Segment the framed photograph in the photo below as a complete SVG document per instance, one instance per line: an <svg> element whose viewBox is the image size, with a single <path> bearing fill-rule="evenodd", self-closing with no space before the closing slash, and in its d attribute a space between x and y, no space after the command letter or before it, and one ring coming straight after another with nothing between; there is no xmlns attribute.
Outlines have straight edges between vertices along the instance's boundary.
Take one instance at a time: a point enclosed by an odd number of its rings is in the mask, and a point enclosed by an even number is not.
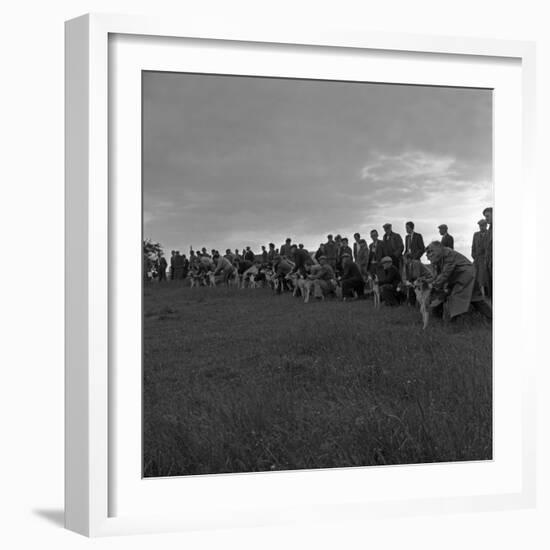
<svg viewBox="0 0 550 550"><path fill-rule="evenodd" d="M66 23L66 527L87 536L341 520L425 513L506 509L533 506L535 497L535 294L524 266L536 255L527 220L536 203L536 186L531 176L534 116L534 47L532 43L334 30L198 27L174 20L88 14ZM515 265L512 287L503 265Z"/></svg>

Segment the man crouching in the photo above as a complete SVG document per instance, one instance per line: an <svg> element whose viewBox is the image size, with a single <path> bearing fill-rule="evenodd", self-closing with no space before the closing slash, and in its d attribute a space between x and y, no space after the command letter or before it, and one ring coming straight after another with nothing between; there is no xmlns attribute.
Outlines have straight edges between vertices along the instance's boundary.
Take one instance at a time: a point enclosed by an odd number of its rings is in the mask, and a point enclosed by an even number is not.
<svg viewBox="0 0 550 550"><path fill-rule="evenodd" d="M313 281L313 294L316 299L323 299L327 295L334 292L336 288L334 270L328 262L326 255L319 256L320 267L313 273L307 276Z"/></svg>
<svg viewBox="0 0 550 550"><path fill-rule="evenodd" d="M450 320L468 311L471 304L487 318L492 318L492 309L485 301L475 280L475 273L473 264L464 256L455 250L442 246L441 242L435 240L426 247L427 257L434 269L433 294L434 296L430 304L431 309L437 312L437 308L442 308L444 320Z"/></svg>

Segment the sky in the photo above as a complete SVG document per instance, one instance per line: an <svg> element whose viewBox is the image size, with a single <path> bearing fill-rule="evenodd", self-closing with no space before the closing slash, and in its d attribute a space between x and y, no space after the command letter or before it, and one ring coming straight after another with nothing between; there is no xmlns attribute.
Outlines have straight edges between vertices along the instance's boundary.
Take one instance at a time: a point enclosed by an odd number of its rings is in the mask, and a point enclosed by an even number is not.
<svg viewBox="0 0 550 550"><path fill-rule="evenodd" d="M492 90L238 76L145 72L143 78L143 236L161 243L168 255L174 249L188 254L189 247L221 250L250 247L258 253L262 244L275 243L278 248L288 237L314 251L329 233L347 236L352 241L356 231L370 242L369 231L375 228L382 234L382 225L388 221L404 238L406 221L414 221L426 244L439 236L437 226L445 222L455 239L455 248L469 257L472 237L484 208L492 204Z"/></svg>

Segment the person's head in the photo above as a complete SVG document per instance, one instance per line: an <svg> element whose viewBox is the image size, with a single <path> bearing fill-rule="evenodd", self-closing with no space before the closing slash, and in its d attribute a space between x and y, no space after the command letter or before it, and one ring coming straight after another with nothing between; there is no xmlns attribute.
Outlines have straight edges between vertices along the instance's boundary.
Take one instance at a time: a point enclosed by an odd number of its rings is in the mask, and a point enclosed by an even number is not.
<svg viewBox="0 0 550 550"><path fill-rule="evenodd" d="M334 239L335 241L339 243L342 239L341 235L337 234Z"/></svg>
<svg viewBox="0 0 550 550"><path fill-rule="evenodd" d="M348 242L348 238L344 237L343 239L342 237L342 244L344 245L348 245L349 241Z"/></svg>
<svg viewBox="0 0 550 550"><path fill-rule="evenodd" d="M405 225L406 231L408 234L412 234L414 230L414 222L410 221L407 221Z"/></svg>
<svg viewBox="0 0 550 550"><path fill-rule="evenodd" d="M493 209L492 207L488 207L483 210L483 214L488 224L492 224Z"/></svg>
<svg viewBox="0 0 550 550"><path fill-rule="evenodd" d="M350 254L346 253L345 252L342 256L342 262L344 266L350 263L351 263L352 259Z"/></svg>
<svg viewBox="0 0 550 550"><path fill-rule="evenodd" d="M285 241L286 244L290 244L291 242L291 238L287 238Z"/></svg>
<svg viewBox="0 0 550 550"><path fill-rule="evenodd" d="M219 257L219 255L217 251L216 250L212 250L212 256L214 259L218 259Z"/></svg>
<svg viewBox="0 0 550 550"><path fill-rule="evenodd" d="M204 254L208 251L207 250L204 246L201 250Z"/></svg>
<svg viewBox="0 0 550 550"><path fill-rule="evenodd" d="M382 258L380 262L384 270L388 270L392 265L392 261L391 257L387 256L386 256Z"/></svg>
<svg viewBox="0 0 550 550"><path fill-rule="evenodd" d="M180 251L179 250L175 252L176 256L179 256L180 255Z"/></svg>
<svg viewBox="0 0 550 550"><path fill-rule="evenodd" d="M238 249L235 249L235 254L237 254L238 256L239 252Z"/></svg>
<svg viewBox="0 0 550 550"><path fill-rule="evenodd" d="M175 255L176 252L174 251L176 250L172 250L171 253L172 256Z"/></svg>
<svg viewBox="0 0 550 550"><path fill-rule="evenodd" d="M360 233L355 233L354 235L354 239L356 242L360 242L361 238Z"/></svg>
<svg viewBox="0 0 550 550"><path fill-rule="evenodd" d="M231 254L231 250L230 249L226 249L226 254L229 255Z"/></svg>
<svg viewBox="0 0 550 550"><path fill-rule="evenodd" d="M366 246L367 243L365 239L359 239L358 243L359 243L360 246Z"/></svg>
<svg viewBox="0 0 550 550"><path fill-rule="evenodd" d="M295 252L297 249L298 248L296 244L292 244L290 250L292 251L290 252Z"/></svg>
<svg viewBox="0 0 550 550"><path fill-rule="evenodd" d="M443 247L440 241L432 241L426 248L426 253L428 260L432 263L436 263L441 257L443 253Z"/></svg>
<svg viewBox="0 0 550 550"><path fill-rule="evenodd" d="M327 264L327 260L326 256L322 255L319 258L319 262L321 265L325 265Z"/></svg>
<svg viewBox="0 0 550 550"><path fill-rule="evenodd" d="M262 245L261 249L262 247L262 251L265 251L266 249L265 245Z"/></svg>
<svg viewBox="0 0 550 550"><path fill-rule="evenodd" d="M246 251L250 251L250 246L246 246Z"/></svg>
<svg viewBox="0 0 550 550"><path fill-rule="evenodd" d="M379 235L378 236L378 231L375 229L374 229L370 231L370 235L372 240L375 241L377 240Z"/></svg>
<svg viewBox="0 0 550 550"><path fill-rule="evenodd" d="M488 224L486 219L485 218L478 220L478 225L481 232L483 232L487 231L487 228Z"/></svg>
<svg viewBox="0 0 550 550"><path fill-rule="evenodd" d="M383 229L386 234L390 234L392 231L392 225L393 224L387 223L383 225Z"/></svg>
<svg viewBox="0 0 550 550"><path fill-rule="evenodd" d="M304 247L303 243L300 243L298 246L299 249L303 249Z"/></svg>
<svg viewBox="0 0 550 550"><path fill-rule="evenodd" d="M333 240L333 236L332 234L328 234L327 236L327 240L330 242L334 241Z"/></svg>
<svg viewBox="0 0 550 550"><path fill-rule="evenodd" d="M446 224L442 224L438 226L439 234L443 236L443 235L447 234L448 230L448 226Z"/></svg>

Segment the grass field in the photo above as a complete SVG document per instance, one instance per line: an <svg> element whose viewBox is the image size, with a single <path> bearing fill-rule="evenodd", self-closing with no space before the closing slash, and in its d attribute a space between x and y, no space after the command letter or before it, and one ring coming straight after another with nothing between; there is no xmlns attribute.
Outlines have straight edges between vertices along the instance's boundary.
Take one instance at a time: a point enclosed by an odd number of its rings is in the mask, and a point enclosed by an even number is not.
<svg viewBox="0 0 550 550"><path fill-rule="evenodd" d="M474 313L445 327L436 319L422 332L419 311L407 306L374 310L371 301L342 302L329 300L306 304L288 294L277 296L267 289L189 288L178 282L146 285L144 292L144 362L143 366L144 442L144 476L158 476L474 460L492 459L492 327Z"/></svg>

